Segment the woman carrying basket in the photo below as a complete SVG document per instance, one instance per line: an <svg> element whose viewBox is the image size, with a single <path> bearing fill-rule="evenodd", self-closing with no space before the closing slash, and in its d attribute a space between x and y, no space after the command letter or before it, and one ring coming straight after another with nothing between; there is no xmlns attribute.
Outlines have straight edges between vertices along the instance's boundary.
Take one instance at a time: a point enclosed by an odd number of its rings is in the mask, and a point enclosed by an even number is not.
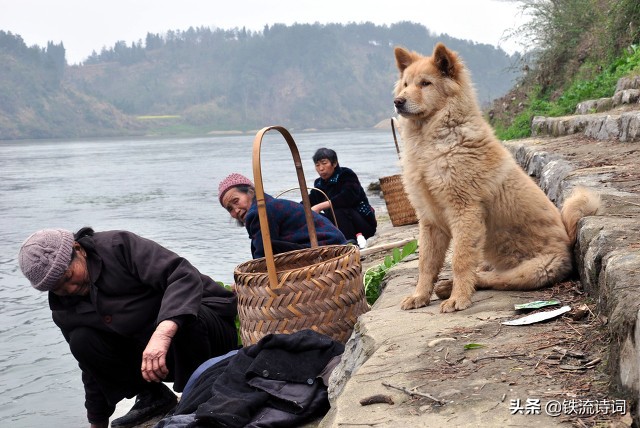
<svg viewBox="0 0 640 428"><path fill-rule="evenodd" d="M265 256L259 221L254 184L246 177L237 173L232 173L219 183L218 196L220 203L239 224L245 226L251 239L251 251L253 259ZM269 222L269 229L274 254L311 247L303 205L289 200L274 198L265 194L266 209ZM346 244L346 240L342 232L335 227L328 219L314 212L313 217L319 245L337 245Z"/></svg>

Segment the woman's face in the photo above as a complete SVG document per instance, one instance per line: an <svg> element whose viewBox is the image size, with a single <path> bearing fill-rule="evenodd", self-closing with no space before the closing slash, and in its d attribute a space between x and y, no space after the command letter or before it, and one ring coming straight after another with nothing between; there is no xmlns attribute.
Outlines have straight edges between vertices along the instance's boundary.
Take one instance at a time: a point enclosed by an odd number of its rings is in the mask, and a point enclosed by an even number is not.
<svg viewBox="0 0 640 428"><path fill-rule="evenodd" d="M320 159L315 165L316 170L319 176L324 180L326 180L332 176L334 172L337 165L336 163L331 163L330 159Z"/></svg>
<svg viewBox="0 0 640 428"><path fill-rule="evenodd" d="M241 191L236 187L229 189L224 195L222 202L224 206L232 217L242 224L244 225L244 220L246 215L252 204L253 199L253 195L251 191L248 194Z"/></svg>
<svg viewBox="0 0 640 428"><path fill-rule="evenodd" d="M74 295L81 296L85 296L89 294L90 286L90 279L87 267L86 254L85 250L76 242L74 245L75 255L67 269L52 291L55 294L61 296L69 296Z"/></svg>

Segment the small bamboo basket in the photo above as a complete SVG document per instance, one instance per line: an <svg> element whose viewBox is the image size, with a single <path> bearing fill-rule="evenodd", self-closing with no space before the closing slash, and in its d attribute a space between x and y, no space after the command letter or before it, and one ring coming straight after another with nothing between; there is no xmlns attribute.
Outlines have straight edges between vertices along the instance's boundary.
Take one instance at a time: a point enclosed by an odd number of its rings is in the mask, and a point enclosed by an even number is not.
<svg viewBox="0 0 640 428"><path fill-rule="evenodd" d="M403 186L401 173L391 176L381 177L379 180L382 193L393 227L415 224L419 222L414 208L411 204L405 191ZM394 123L394 118L391 118L391 127L396 148L399 158L400 154L399 146L397 141Z"/></svg>
<svg viewBox="0 0 640 428"><path fill-rule="evenodd" d="M369 309L365 298L359 249L352 245L339 245L319 246L299 154L293 138L285 128L278 126L269 126L259 131L254 139L253 154L253 168L257 207L265 252L265 257L248 261L237 266L234 271L240 323L240 333L244 345L254 344L267 334L278 333L289 334L304 329L312 329L343 343L347 341L359 316ZM293 156L304 207L311 248L282 253L274 256L270 236L260 162L260 147L265 133L275 129L285 138Z"/></svg>

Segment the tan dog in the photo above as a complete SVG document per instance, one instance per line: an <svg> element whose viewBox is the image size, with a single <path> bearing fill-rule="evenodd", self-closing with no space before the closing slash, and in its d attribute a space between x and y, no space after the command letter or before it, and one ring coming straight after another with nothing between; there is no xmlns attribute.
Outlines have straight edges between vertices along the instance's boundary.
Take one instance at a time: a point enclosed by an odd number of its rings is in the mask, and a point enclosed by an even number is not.
<svg viewBox="0 0 640 428"><path fill-rule="evenodd" d="M495 136L492 129L483 119L468 72L458 55L439 43L429 58L397 46L395 56L400 78L396 84L394 104L400 119L400 128L405 147L402 159L403 181L411 202L419 216L419 279L414 293L403 300L401 307L406 310L428 305L448 248L452 244L453 280L438 287L437 294L445 299L440 306L442 313L469 308L474 289L521 290L537 289L563 280L572 270L571 249L575 240L577 222L582 216L595 214L599 206L599 198L585 189L577 188L565 202L561 213L516 162Z"/></svg>

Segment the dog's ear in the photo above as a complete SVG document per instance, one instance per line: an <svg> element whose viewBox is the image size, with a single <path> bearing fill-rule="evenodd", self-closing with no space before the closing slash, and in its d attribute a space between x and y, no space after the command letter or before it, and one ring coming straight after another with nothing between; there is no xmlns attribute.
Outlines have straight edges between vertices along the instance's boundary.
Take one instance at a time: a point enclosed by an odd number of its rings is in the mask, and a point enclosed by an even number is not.
<svg viewBox="0 0 640 428"><path fill-rule="evenodd" d="M433 62L442 75L453 79L457 79L459 73L462 65L456 53L449 50L443 43L438 43L435 47L433 53Z"/></svg>
<svg viewBox="0 0 640 428"><path fill-rule="evenodd" d="M411 52L401 47L396 47L394 50L396 61L397 68L402 74L406 68L420 57L415 52Z"/></svg>

